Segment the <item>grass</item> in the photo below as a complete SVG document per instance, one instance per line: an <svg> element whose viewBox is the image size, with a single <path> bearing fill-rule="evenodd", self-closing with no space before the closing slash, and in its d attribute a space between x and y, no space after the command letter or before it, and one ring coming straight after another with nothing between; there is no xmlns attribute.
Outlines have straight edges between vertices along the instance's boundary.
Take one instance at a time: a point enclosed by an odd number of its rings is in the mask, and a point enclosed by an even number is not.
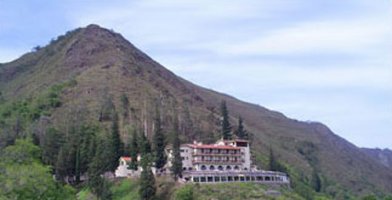
<svg viewBox="0 0 392 200"><path fill-rule="evenodd" d="M129 179L124 179L114 184L111 189L113 194L113 200L128 200L139 199L138 189L139 191L138 181L133 180Z"/></svg>
<svg viewBox="0 0 392 200"><path fill-rule="evenodd" d="M191 193L194 200L203 200L207 199L222 200L242 200L246 199L253 200L258 200L262 199L269 200L282 200L287 199L298 200L302 200L303 198L293 192L293 191L283 187L263 185L254 183L225 183L221 184L189 184L177 189L172 199L179 200L191 199L193 198L186 198L182 199L177 197L189 197ZM273 195L277 193L281 195Z"/></svg>
<svg viewBox="0 0 392 200"><path fill-rule="evenodd" d="M245 200L243 199L252 200L284 200L288 199L293 200L303 200L303 198L298 195L292 190L284 187L263 185L254 183L234 183L212 184L189 184L181 185L177 184L168 178L162 177L157 178L157 186L158 190L157 195L157 199L162 200L204 200L208 199L215 200ZM120 179L112 184L111 188L113 200L136 200L140 199L138 192L139 188L137 180L131 179ZM96 197L86 188L80 191L77 195L77 200L96 200ZM273 193L279 192L280 195L267 194L268 192Z"/></svg>

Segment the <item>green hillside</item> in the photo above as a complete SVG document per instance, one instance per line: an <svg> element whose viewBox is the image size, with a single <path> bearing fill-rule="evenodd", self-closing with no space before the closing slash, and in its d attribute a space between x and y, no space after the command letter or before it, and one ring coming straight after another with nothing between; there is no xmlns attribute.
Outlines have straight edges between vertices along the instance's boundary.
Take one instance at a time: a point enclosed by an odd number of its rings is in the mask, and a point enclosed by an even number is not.
<svg viewBox="0 0 392 200"><path fill-rule="evenodd" d="M177 76L136 48L119 34L94 25L68 32L52 41L46 46L26 54L13 62L0 64L0 149L12 144L15 138L33 137L43 150L50 147L44 145L48 138L63 138L69 142L70 149L79 152L77 148L71 148L81 141L90 141L86 138L95 137L104 145L111 132L113 110L118 116L119 133L126 146L133 131L143 132L152 141L155 110L158 106L161 114L163 131L168 136L174 121L179 120L179 136L182 142L190 142L196 139L206 142L212 142L220 137L219 130L220 116L219 105L222 100L226 101L231 123L235 129L238 115L243 117L245 127L251 134L251 148L254 162L264 169L268 169L269 151L273 150L281 170L289 174L292 181L292 191L283 191L294 198L297 194L306 199L312 199L322 194L334 199L349 199L371 194L381 197L392 192L392 170L376 161L359 148L336 135L323 124L315 122L303 122L286 117L282 114L257 105L247 103L230 96L200 87ZM45 164L54 166L59 159L64 142L59 142L52 154L43 156ZM194 186L194 193L200 195L206 190L212 190L211 199L218 198L214 196L223 186ZM82 165L88 166L92 156L84 158ZM321 182L320 188L313 185L316 176ZM253 186L243 186L252 190L259 191Z"/></svg>

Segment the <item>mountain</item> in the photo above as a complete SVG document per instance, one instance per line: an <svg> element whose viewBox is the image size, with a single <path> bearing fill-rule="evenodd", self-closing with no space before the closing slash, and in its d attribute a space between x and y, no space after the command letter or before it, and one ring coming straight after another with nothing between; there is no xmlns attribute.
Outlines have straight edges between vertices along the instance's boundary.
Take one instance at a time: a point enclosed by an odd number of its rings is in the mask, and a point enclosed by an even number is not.
<svg viewBox="0 0 392 200"><path fill-rule="evenodd" d="M376 149L368 148L362 148L363 152L364 152L368 155L373 158L377 161L381 163L383 165L392 169L392 150L388 149L384 149L374 148Z"/></svg>
<svg viewBox="0 0 392 200"><path fill-rule="evenodd" d="M117 33L94 25L69 31L46 46L30 52L11 62L0 65L0 89L2 98L6 101L14 101L31 98L47 91L51 86L69 81L74 83L72 87L65 88L60 95L61 105L55 109L49 118L52 124L63 124L66 114L74 110L82 110L89 120L99 123L103 106L108 98L112 99L117 110L121 112L120 121L123 140L127 141L129 129L133 127L143 128L150 139L152 134L154 111L158 104L162 114L164 131L169 132L173 116L178 115L180 123L182 142L189 142L196 139L208 142L218 138L219 106L222 100L226 101L230 116L231 124L235 126L238 116L242 116L246 129L251 133L253 160L264 169L267 165L269 149L272 149L279 160L292 177L294 189L311 185L312 173L317 172L322 178L322 191L338 199L345 198L345 192L355 195L361 195L369 193L392 193L392 170L374 159L361 149L335 134L323 124L314 122L303 122L288 118L281 113L253 104L241 101L233 97L198 86L177 76L149 57ZM129 98L129 106L125 109L122 101L123 97Z"/></svg>

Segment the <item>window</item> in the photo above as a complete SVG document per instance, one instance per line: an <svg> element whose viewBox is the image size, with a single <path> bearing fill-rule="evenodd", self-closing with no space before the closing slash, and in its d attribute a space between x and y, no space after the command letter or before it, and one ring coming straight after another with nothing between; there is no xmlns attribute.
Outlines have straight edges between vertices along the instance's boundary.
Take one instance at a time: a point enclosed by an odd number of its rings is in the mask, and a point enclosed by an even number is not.
<svg viewBox="0 0 392 200"><path fill-rule="evenodd" d="M227 181L227 177L226 176L222 176L221 178L221 182L226 182Z"/></svg>
<svg viewBox="0 0 392 200"><path fill-rule="evenodd" d="M208 168L204 165L202 165L201 168L201 170L206 170Z"/></svg>

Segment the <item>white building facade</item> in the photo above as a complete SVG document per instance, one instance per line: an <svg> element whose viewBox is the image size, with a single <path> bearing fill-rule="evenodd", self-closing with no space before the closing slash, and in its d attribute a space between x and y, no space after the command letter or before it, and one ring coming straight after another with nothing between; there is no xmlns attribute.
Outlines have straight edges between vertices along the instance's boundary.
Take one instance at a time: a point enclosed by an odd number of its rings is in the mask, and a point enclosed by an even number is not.
<svg viewBox="0 0 392 200"><path fill-rule="evenodd" d="M259 170L252 166L249 142L246 140L236 139L234 140L222 140L218 141L214 144L204 144L195 142L192 144L183 144L180 148L180 154L182 159L183 171L183 177L185 181L204 183L233 182L255 182L266 183L289 184L289 179L285 173ZM167 148L168 162L167 167L171 167L172 153L172 148Z"/></svg>

